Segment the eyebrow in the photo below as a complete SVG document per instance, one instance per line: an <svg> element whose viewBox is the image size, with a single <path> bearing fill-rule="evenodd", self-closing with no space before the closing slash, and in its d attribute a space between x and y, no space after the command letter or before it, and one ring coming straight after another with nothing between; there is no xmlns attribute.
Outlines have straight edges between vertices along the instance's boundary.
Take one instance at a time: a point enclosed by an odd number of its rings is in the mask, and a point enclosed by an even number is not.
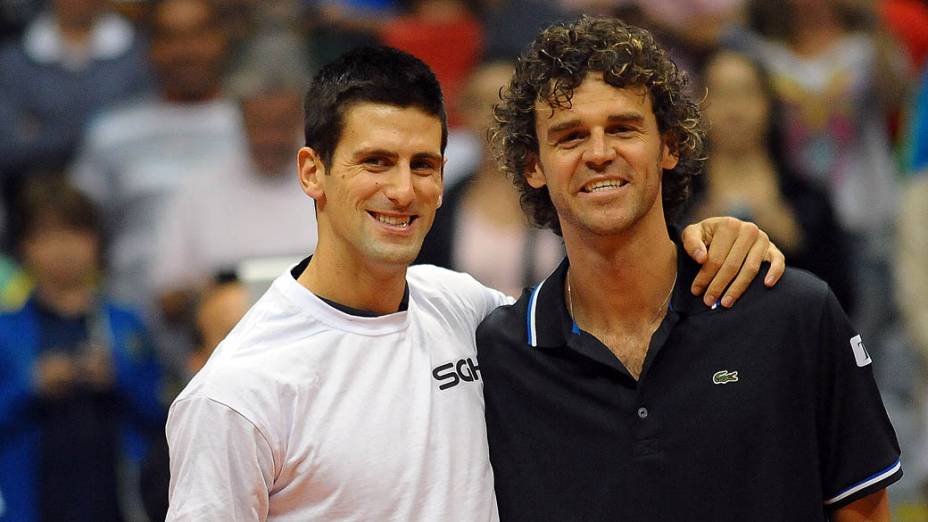
<svg viewBox="0 0 928 522"><path fill-rule="evenodd" d="M354 157L358 158L366 156L382 156L396 159L400 156L395 151L379 148L367 148L356 151ZM442 161L443 157L442 155L431 152L420 152L413 154L412 158L417 160L426 159L436 161Z"/></svg>
<svg viewBox="0 0 928 522"><path fill-rule="evenodd" d="M627 112L608 116L607 121L610 123L624 123L641 124L644 120L644 116L638 112ZM580 126L582 122L579 118L575 118L554 125L548 128L548 134L552 134L568 130Z"/></svg>

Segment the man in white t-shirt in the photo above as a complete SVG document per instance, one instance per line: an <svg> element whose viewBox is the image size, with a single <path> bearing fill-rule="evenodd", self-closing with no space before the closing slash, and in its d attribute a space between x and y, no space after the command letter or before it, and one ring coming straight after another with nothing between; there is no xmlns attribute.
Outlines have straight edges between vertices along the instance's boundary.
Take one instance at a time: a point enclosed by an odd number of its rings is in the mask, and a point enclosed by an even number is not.
<svg viewBox="0 0 928 522"><path fill-rule="evenodd" d="M471 276L430 266L410 267L441 203L443 155L448 131L439 85L428 67L411 55L389 48L363 48L352 51L320 70L306 96L306 146L298 153L299 179L303 191L315 201L319 239L315 254L279 277L230 334L173 404L166 427L171 459L170 509L167 520L489 521L498 519L486 438L480 370L475 357L474 332L481 319L509 298L476 282ZM737 267L757 235L755 226L737 237L724 227L690 228L690 251L703 250L696 242L715 233L712 256L718 243L733 250Z"/></svg>

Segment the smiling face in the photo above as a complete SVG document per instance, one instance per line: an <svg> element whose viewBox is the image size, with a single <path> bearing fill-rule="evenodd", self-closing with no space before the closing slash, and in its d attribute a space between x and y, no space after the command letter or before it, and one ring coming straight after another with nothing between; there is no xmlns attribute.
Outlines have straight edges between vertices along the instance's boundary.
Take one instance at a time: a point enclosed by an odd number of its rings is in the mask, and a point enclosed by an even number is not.
<svg viewBox="0 0 928 522"><path fill-rule="evenodd" d="M319 235L317 253L324 251L338 258L345 267L364 265L369 269L380 267L405 268L416 258L441 201L443 157L441 151L442 129L440 119L417 108L363 102L352 106L345 114L342 135L334 151L330 166L324 165L320 156L312 148L304 147L299 154L301 182L305 192L316 201Z"/></svg>
<svg viewBox="0 0 928 522"><path fill-rule="evenodd" d="M526 173L527 182L534 188L547 187L565 236L590 234L601 236L620 234L643 220L663 227L664 219L661 198L661 180L663 169L673 169L678 160L663 143L649 97L643 88L616 88L604 82L601 74L591 72L574 92L570 108L551 108L544 102L536 102L536 133L539 145L538 159L530 172Z"/></svg>

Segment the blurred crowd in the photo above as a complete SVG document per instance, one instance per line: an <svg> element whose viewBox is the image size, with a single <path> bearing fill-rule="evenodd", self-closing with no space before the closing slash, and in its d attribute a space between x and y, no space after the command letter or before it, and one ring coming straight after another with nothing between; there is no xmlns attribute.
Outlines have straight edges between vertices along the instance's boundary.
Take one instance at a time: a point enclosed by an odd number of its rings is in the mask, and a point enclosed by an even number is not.
<svg viewBox="0 0 928 522"><path fill-rule="evenodd" d="M866 339L887 407L901 439L907 478L890 490L898 520L925 520L928 467L928 183L928 0L0 0L0 521L159 521L166 511L167 472L163 425L167 404L247 309L261 283L277 273L251 269L265 261L276 267L311 253L316 241L313 205L297 186L294 157L303 140L301 95L317 67L353 46L383 43L409 51L430 64L443 86L452 127L446 157L444 202L418 261L469 272L482 282L514 295L546 276L564 254L560 237L528 227L511 183L499 172L486 140L491 111L520 51L541 27L579 13L616 16L652 30L688 74L709 126L709 157L683 224L712 215L731 215L756 222L785 252L788 262L826 279Z"/></svg>

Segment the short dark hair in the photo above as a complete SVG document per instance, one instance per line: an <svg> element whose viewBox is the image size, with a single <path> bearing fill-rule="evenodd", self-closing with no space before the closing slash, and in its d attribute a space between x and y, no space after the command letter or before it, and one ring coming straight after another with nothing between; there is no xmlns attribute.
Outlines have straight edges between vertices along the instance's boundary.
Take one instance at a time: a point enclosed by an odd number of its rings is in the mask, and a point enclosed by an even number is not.
<svg viewBox="0 0 928 522"><path fill-rule="evenodd" d="M13 224L13 239L18 247L43 227L51 225L71 230L88 231L102 237L103 227L98 208L85 194L57 175L42 175L26 182L15 201L15 218Z"/></svg>
<svg viewBox="0 0 928 522"><path fill-rule="evenodd" d="M662 191L665 219L670 223L676 219L689 196L692 177L702 170L705 130L699 107L687 94L687 77L673 62L648 31L612 18L583 16L575 21L553 25L541 32L519 59L511 82L501 95L502 100L495 108L495 124L490 136L503 171L508 174L520 192L521 205L534 225L561 233L560 223L546 186L536 190L528 185L525 175L537 159L539 148L535 128L536 121L535 102L543 99L551 108L568 108L575 90L590 72L602 72L605 82L617 88L641 86L649 94L659 130L668 141L669 148L679 159L676 167L662 172Z"/></svg>
<svg viewBox="0 0 928 522"><path fill-rule="evenodd" d="M391 105L403 108L414 107L440 119L442 131L441 150L443 154L447 143L447 118L440 86L434 74L428 66L416 57L402 51L384 46L355 48L322 68L313 78L305 98L305 143L319 154L325 164L331 164L331 158L342 134L345 114L354 104L368 102Z"/></svg>

